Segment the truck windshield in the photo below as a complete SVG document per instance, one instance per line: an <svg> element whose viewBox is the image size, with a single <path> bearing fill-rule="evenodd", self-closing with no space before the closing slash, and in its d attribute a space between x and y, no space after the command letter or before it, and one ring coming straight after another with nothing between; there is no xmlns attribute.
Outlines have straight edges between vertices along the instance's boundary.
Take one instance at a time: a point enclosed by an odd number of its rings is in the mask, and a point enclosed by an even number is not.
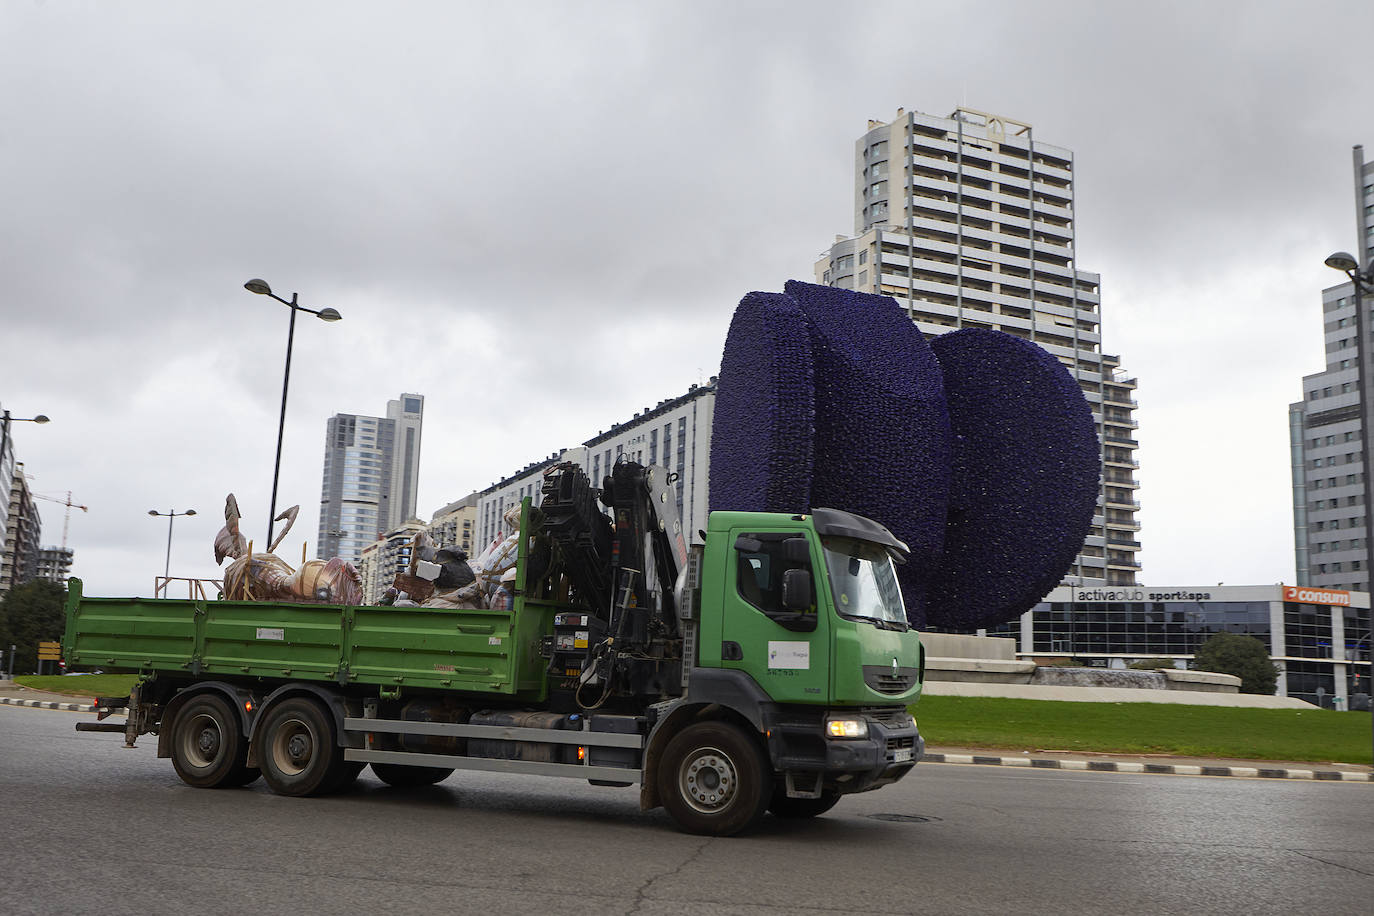
<svg viewBox="0 0 1374 916"><path fill-rule="evenodd" d="M906 630L908 626L903 600L891 558L886 549L876 544L855 539L834 537L822 540L836 610L842 617L871 621L882 628Z"/></svg>

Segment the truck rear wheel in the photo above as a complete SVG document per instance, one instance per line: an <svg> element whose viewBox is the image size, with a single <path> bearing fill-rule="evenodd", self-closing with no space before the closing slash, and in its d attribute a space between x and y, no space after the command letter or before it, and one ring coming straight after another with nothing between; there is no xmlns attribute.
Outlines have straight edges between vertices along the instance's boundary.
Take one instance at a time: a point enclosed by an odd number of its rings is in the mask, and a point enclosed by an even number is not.
<svg viewBox="0 0 1374 916"><path fill-rule="evenodd" d="M213 693L191 698L176 715L171 746L173 765L178 775L186 784L200 788L226 788L244 785L254 771L246 766L247 742L242 733L237 715L226 701Z"/></svg>
<svg viewBox="0 0 1374 916"><path fill-rule="evenodd" d="M291 697L272 707L259 732L257 757L263 777L274 793L290 796L306 796L327 793L339 786L346 765L342 750L337 746L332 718L316 701L303 697Z"/></svg>
<svg viewBox="0 0 1374 916"><path fill-rule="evenodd" d="M421 787L435 784L445 779L455 771L451 768L435 767L425 767L374 762L371 767L375 775L389 786L400 788Z"/></svg>
<svg viewBox="0 0 1374 916"><path fill-rule="evenodd" d="M756 741L739 727L725 722L701 722L688 727L670 740L664 751L656 777L660 797L667 811L684 831L695 834L721 836L734 835L754 825L762 815L771 795L772 781L762 750Z"/></svg>

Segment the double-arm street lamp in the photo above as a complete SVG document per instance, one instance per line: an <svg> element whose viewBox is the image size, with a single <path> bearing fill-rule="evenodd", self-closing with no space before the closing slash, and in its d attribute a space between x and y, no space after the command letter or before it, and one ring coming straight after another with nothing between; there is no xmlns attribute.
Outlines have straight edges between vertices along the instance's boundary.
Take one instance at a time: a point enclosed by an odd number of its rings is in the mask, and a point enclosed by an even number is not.
<svg viewBox="0 0 1374 916"><path fill-rule="evenodd" d="M167 512L160 512L157 510L149 510L148 515L156 517L168 517L169 521L168 540L167 545L166 564L164 574L164 580L170 579L170 554L172 542L172 534L174 518L178 516L194 516L197 514L195 509L188 509L183 512L178 512L174 510Z"/></svg>
<svg viewBox="0 0 1374 916"><path fill-rule="evenodd" d="M297 304L297 295L294 291L289 301L274 294L266 280L252 279L243 284L247 290L256 294L266 295L287 306L291 309L283 386L270 509L268 519L268 532L265 549L271 549L274 522L277 514L276 509L279 475L286 410L295 322L297 311L304 311L314 315L324 321L333 322L341 319L340 313L332 308L314 310Z"/></svg>
<svg viewBox="0 0 1374 916"><path fill-rule="evenodd" d="M1366 592L1374 596L1374 535L1371 496L1374 496L1374 453L1371 449L1370 404L1371 393L1367 381L1367 369L1371 361L1366 352L1371 344L1366 332L1366 320L1363 303L1365 293L1374 291L1374 262L1366 270L1361 272L1359 263L1350 253L1339 251L1327 257L1324 263L1329 267L1344 272L1352 284L1355 318L1357 383L1359 391L1358 406L1361 435L1365 521L1365 569L1367 580ZM1371 602L1368 620L1374 632L1374 602ZM1374 685L1374 666L1372 666L1369 684ZM1371 701L1374 704L1374 689L1370 689Z"/></svg>

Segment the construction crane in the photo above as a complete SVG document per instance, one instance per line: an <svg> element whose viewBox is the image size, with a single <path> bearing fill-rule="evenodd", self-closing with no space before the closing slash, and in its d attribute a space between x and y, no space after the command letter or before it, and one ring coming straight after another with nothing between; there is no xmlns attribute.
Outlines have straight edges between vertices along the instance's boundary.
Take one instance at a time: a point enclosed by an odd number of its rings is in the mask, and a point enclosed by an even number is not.
<svg viewBox="0 0 1374 916"><path fill-rule="evenodd" d="M66 506L63 534L61 547L65 551L67 545L71 508L77 508L84 512L88 512L88 506L73 503L71 492L67 490L66 499L35 493L30 494L35 498L55 502Z"/></svg>

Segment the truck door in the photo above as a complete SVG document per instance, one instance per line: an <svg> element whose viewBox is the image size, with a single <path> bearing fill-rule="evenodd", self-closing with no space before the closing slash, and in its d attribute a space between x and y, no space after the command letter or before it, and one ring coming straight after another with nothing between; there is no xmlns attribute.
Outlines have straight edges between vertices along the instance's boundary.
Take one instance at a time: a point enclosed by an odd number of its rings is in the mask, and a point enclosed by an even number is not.
<svg viewBox="0 0 1374 916"><path fill-rule="evenodd" d="M828 685L830 623L817 587L818 579L812 541L798 530L780 532L740 529L731 532L722 613L722 666L746 671L778 702L825 703Z"/></svg>

